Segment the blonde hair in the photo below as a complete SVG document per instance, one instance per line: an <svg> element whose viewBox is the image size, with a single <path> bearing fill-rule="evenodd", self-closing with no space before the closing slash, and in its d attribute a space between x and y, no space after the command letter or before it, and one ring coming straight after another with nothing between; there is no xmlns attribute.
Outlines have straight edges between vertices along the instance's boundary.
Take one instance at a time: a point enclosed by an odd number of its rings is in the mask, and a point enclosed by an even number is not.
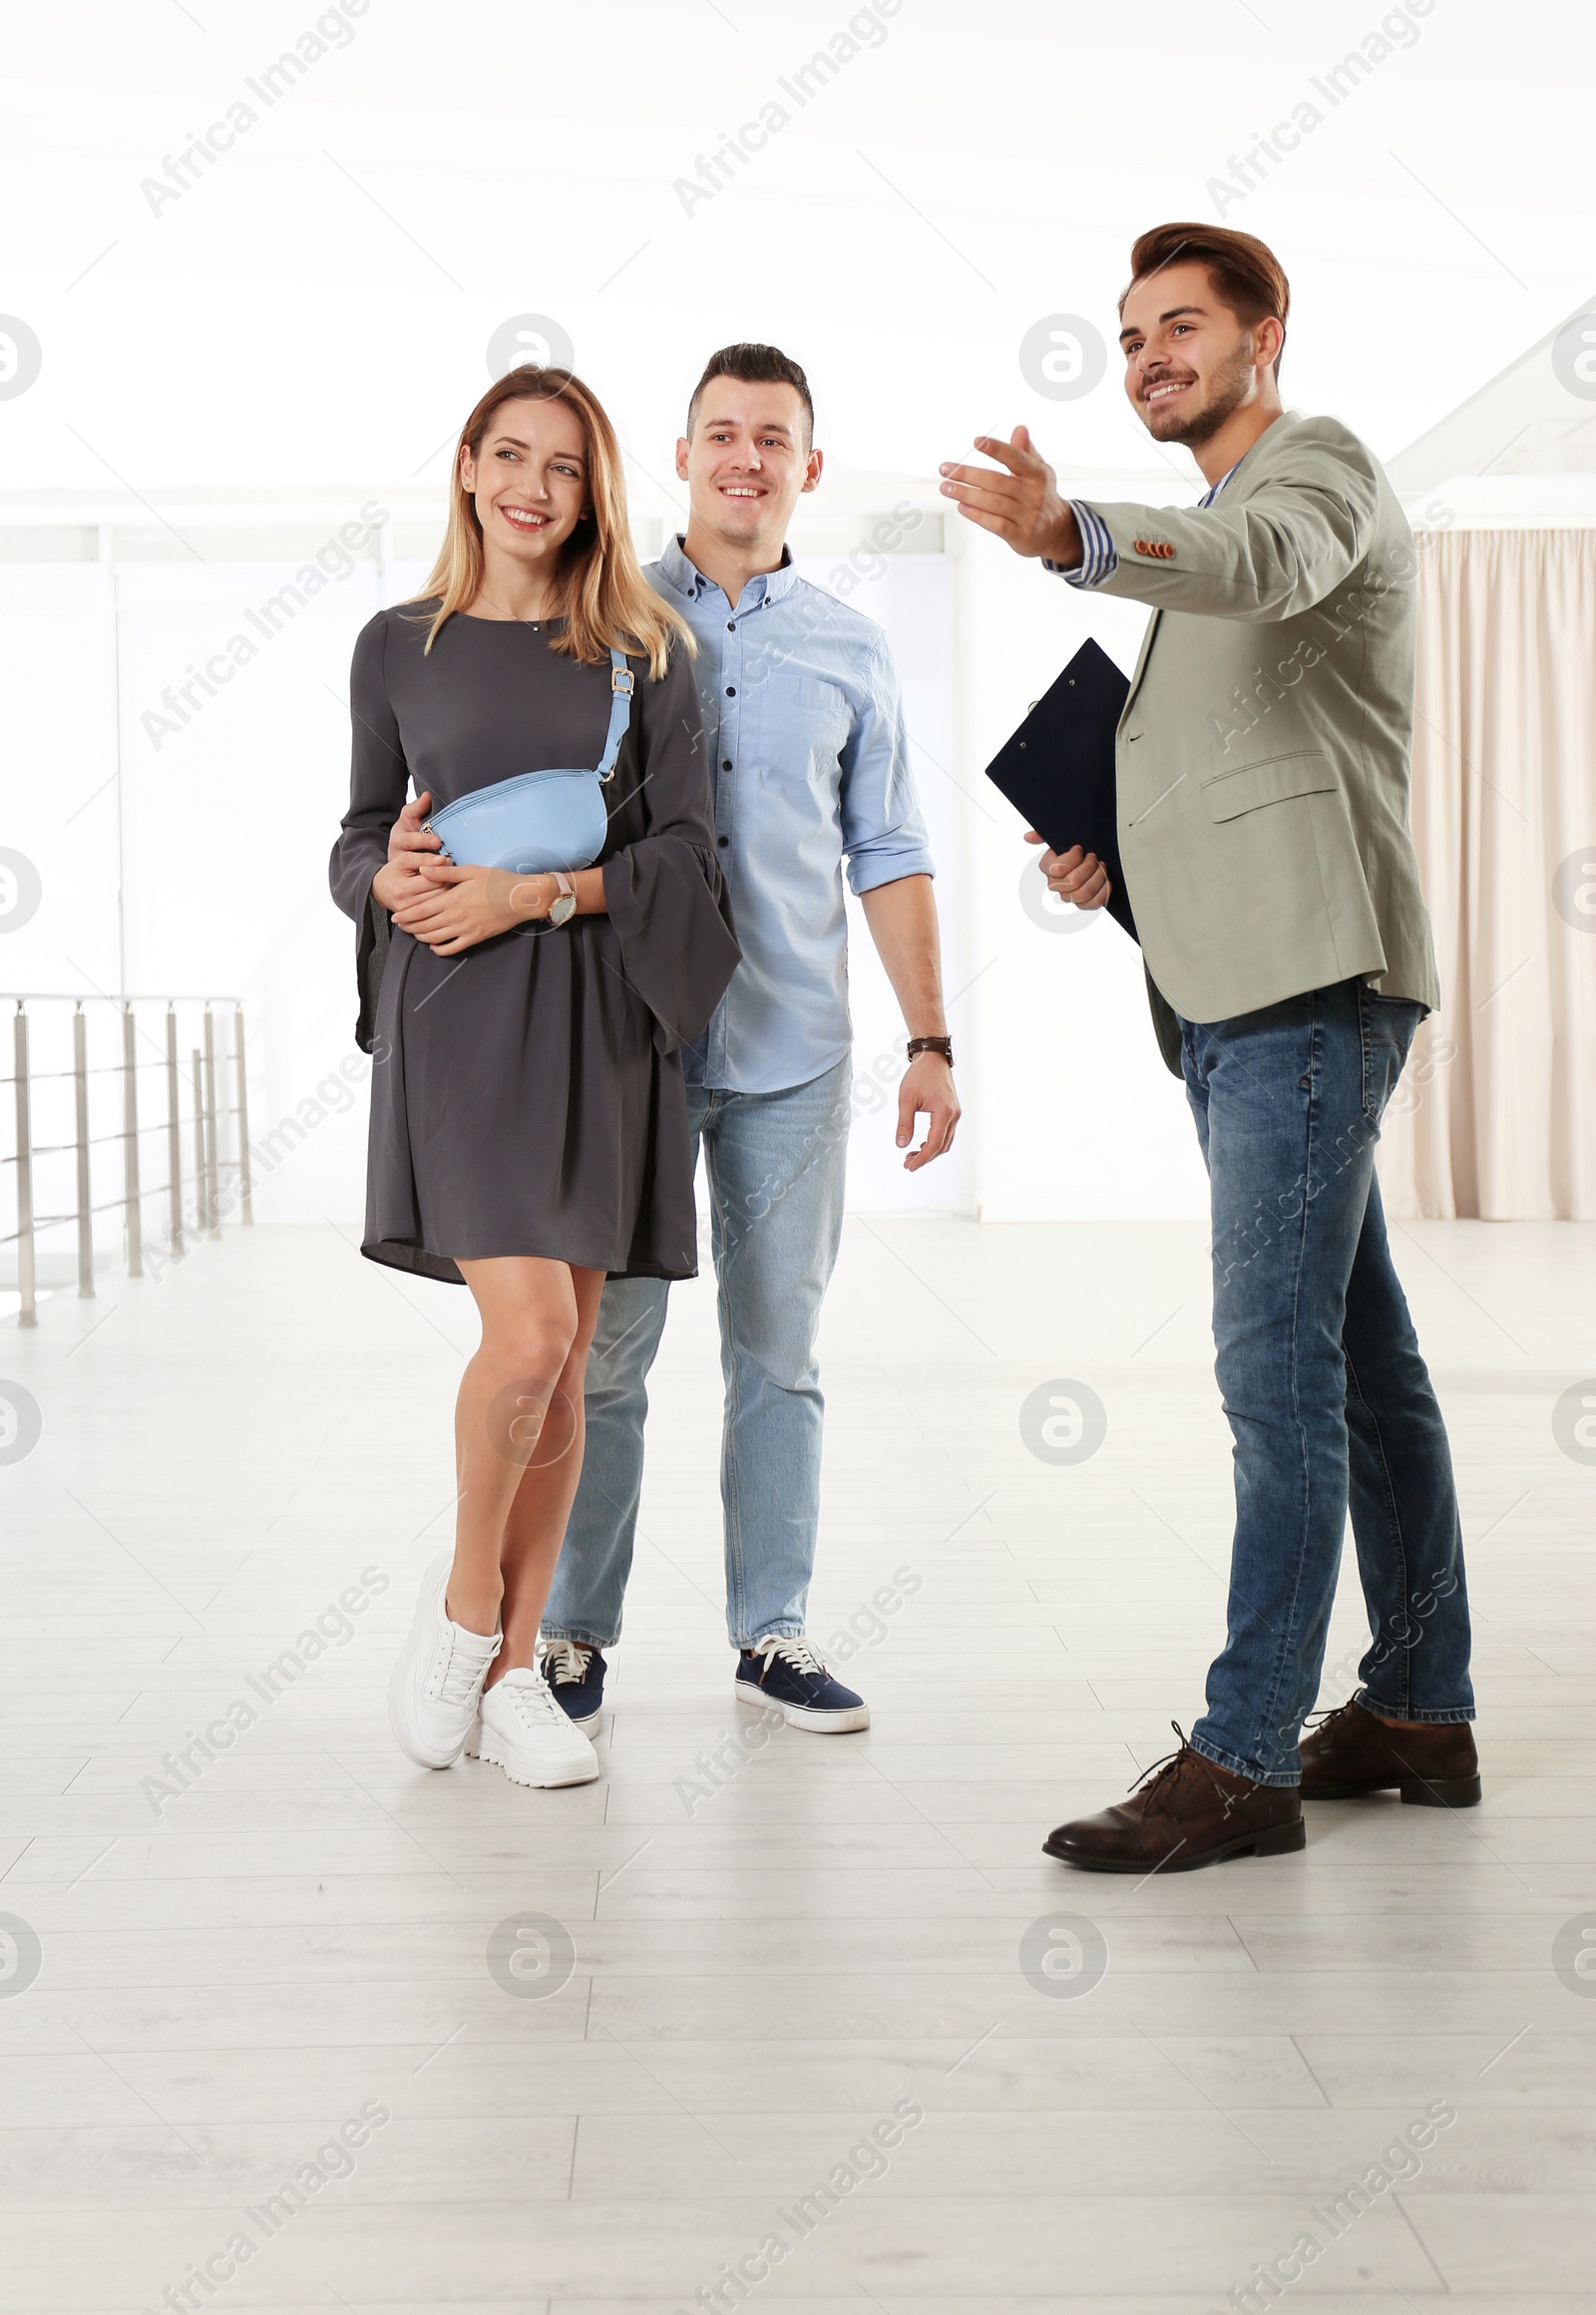
<svg viewBox="0 0 1596 2315"><path fill-rule="evenodd" d="M446 621L473 601L481 589L485 559L483 537L473 498L462 478L460 451L468 448L476 462L493 416L507 401L529 399L561 402L574 412L584 428L588 449L591 514L580 521L565 547L559 574L561 610L568 623L550 647L588 664L606 664L611 646L646 656L651 679L664 676L673 639L691 654L697 649L686 620L654 592L643 576L629 532L621 455L611 422L593 391L569 369L527 364L508 372L485 393L464 424L455 455L447 529L434 569L415 601L439 598L424 647L428 653Z"/></svg>

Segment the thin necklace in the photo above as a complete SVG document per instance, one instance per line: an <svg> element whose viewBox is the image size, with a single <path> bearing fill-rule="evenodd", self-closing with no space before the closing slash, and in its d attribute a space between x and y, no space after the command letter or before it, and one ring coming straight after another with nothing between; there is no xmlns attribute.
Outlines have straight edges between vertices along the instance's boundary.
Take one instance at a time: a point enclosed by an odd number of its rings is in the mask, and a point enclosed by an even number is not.
<svg viewBox="0 0 1596 2315"><path fill-rule="evenodd" d="M500 613L501 620L506 623L522 623L537 627L545 622L546 613L532 618L524 618L501 605L492 597L487 594L485 588L479 588L478 599L489 602L490 606ZM551 614L556 617L562 614Z"/></svg>

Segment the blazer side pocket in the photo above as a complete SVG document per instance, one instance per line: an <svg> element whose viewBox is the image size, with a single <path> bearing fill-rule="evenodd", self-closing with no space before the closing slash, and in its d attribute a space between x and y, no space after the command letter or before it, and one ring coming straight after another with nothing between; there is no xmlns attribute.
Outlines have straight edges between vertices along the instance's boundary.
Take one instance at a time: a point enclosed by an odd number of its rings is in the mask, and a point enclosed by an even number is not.
<svg viewBox="0 0 1596 2315"><path fill-rule="evenodd" d="M1328 757L1318 750L1302 750L1245 766L1208 781L1202 788L1202 797L1210 819L1220 824L1268 804L1311 793L1337 790L1338 780Z"/></svg>

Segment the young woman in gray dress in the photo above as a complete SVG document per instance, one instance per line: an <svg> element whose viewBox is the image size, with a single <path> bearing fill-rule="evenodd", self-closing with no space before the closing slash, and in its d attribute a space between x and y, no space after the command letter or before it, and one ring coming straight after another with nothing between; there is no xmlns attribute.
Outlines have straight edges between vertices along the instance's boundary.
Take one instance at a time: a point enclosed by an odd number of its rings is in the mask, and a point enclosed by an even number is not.
<svg viewBox="0 0 1596 2315"><path fill-rule="evenodd" d="M426 1570L414 1624L390 1684L390 1716L399 1744L419 1764L446 1768L466 1750L529 1785L584 1781L599 1772L591 1742L554 1702L536 1664L538 1627L583 1461L584 1366L606 1273L681 1279L695 1273L696 1229L679 1046L701 1033L739 959L716 857L710 786L685 624L646 584L629 538L620 455L609 420L572 372L526 366L499 380L468 418L457 451L447 537L423 596L379 613L358 636L352 667L352 800L330 863L333 895L359 927L363 1040L374 1054L364 1254L376 1261L471 1289L483 1329L456 1403L456 1546ZM613 701L611 644L623 651L633 679L629 722L605 796L608 834L596 864L558 877L450 864L425 822L458 799L526 772L600 764Z"/></svg>

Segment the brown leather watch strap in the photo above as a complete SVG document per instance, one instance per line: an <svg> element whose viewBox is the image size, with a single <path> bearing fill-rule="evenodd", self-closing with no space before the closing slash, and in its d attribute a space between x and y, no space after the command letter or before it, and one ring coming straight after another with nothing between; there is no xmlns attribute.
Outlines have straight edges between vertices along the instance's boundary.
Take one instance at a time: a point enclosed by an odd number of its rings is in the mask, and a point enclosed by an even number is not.
<svg viewBox="0 0 1596 2315"><path fill-rule="evenodd" d="M951 1038L946 1036L923 1036L909 1039L907 1050L909 1060L913 1061L918 1054L925 1051L931 1051L939 1054L953 1067L953 1047Z"/></svg>

